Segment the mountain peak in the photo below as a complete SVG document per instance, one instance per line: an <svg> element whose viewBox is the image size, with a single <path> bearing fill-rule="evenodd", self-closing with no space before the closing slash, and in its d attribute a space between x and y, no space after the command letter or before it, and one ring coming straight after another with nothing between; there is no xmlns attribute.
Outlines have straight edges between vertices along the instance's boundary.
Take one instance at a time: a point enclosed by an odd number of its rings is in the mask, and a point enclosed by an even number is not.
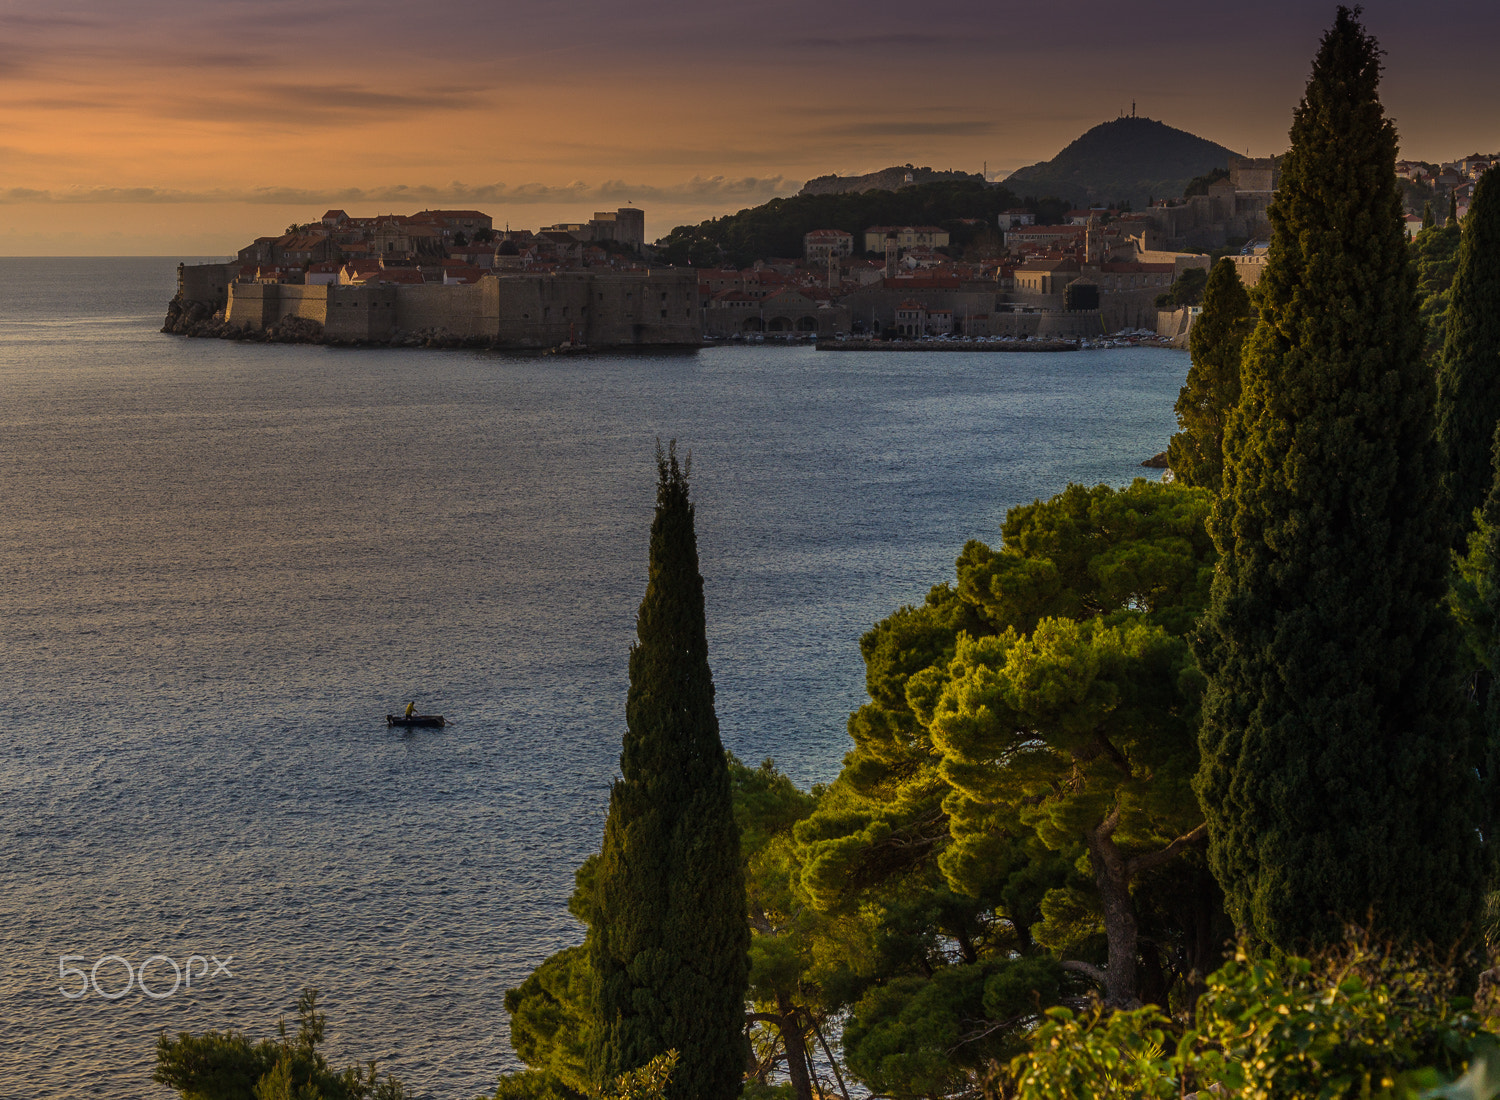
<svg viewBox="0 0 1500 1100"><path fill-rule="evenodd" d="M1192 179L1228 165L1234 152L1221 145L1145 116L1121 116L1094 126L1064 148L1051 160L1019 169L1006 179L1005 184L1020 194L1063 197L1079 205L1126 201L1141 209L1152 198L1178 197Z"/></svg>

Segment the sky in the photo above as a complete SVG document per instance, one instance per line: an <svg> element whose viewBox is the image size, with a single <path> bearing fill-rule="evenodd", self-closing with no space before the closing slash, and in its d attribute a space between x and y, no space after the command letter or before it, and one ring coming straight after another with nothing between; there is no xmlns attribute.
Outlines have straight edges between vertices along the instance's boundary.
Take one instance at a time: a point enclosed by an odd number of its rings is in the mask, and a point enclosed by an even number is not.
<svg viewBox="0 0 1500 1100"><path fill-rule="evenodd" d="M1131 110L1257 156L1280 153L1316 47L1336 8L1297 0L1016 3L1011 0L757 0L256 0L0 0L0 255L230 255L249 241L339 207L356 216L444 207L480 208L501 225L533 228L631 204L645 209L647 237L793 193L811 176L856 174L902 164L1004 175L1051 156L1089 127ZM1500 7L1487 0L1369 0L1363 20L1387 52L1382 98L1401 135L1403 157L1436 161L1500 149Z"/></svg>

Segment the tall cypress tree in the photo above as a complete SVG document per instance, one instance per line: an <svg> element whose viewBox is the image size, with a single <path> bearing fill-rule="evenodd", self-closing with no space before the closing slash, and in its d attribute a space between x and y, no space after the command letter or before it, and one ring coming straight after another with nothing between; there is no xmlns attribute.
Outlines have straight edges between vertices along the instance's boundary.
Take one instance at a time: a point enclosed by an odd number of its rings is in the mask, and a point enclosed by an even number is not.
<svg viewBox="0 0 1500 1100"><path fill-rule="evenodd" d="M674 447L664 456L658 446L657 504L651 531L648 585L638 613L638 642L632 647L621 777L614 783L595 882L588 950L593 979L589 1068L596 1081L607 1082L671 1049L680 1055L668 1095L683 1100L726 1100L739 1094L746 1057L745 1022L749 936L745 892L726 758L719 736L707 650L703 593L686 468L679 466Z"/></svg>
<svg viewBox="0 0 1500 1100"><path fill-rule="evenodd" d="M1444 340L1438 363L1438 401L1437 434L1443 462L1443 477L1454 525L1456 547L1461 549L1473 524L1473 511L1483 504L1492 478L1490 445L1500 414L1500 171L1490 169L1478 181L1459 247L1457 269L1450 294Z"/></svg>
<svg viewBox="0 0 1500 1100"><path fill-rule="evenodd" d="M1479 799L1472 740L1464 736L1452 624L1443 606L1449 555L1433 429L1434 384L1421 354L1423 336L1394 170L1397 137L1378 100L1380 50L1352 12L1342 6L1317 55L1270 213L1273 234L1256 327L1242 361L1243 400L1229 420L1224 488L1210 525L1221 556L1196 652L1208 677L1198 789L1210 828L1210 859L1237 924L1255 938L1288 949L1340 937L1343 923L1374 917L1378 930L1394 938L1450 944L1474 924L1482 896Z"/></svg>
<svg viewBox="0 0 1500 1100"><path fill-rule="evenodd" d="M1194 487L1206 487L1218 493L1222 483L1224 429L1229 413L1240 400L1240 362L1243 345L1253 325L1250 299L1233 262L1225 256L1213 267L1205 286L1201 313L1191 328L1189 339L1191 366L1174 408L1181 430L1172 437L1168 449L1168 464L1177 480Z"/></svg>

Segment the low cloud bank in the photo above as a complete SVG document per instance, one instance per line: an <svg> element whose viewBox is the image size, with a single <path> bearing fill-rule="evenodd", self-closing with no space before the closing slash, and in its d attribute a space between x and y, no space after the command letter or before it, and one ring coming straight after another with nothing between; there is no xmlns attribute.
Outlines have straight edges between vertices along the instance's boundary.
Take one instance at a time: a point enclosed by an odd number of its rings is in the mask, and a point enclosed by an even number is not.
<svg viewBox="0 0 1500 1100"><path fill-rule="evenodd" d="M479 204L549 204L591 201L625 203L711 204L734 201L758 203L780 195L794 193L802 184L782 176L756 177L696 176L687 181L663 186L633 183L618 178L593 184L578 180L565 185L534 183L511 185L500 182L472 186L455 181L445 186L398 184L374 188L338 188L320 189L279 187L195 190L145 187L126 188L100 187L60 190L20 188L0 189L0 204L239 204L297 206L385 203L407 206L465 206Z"/></svg>

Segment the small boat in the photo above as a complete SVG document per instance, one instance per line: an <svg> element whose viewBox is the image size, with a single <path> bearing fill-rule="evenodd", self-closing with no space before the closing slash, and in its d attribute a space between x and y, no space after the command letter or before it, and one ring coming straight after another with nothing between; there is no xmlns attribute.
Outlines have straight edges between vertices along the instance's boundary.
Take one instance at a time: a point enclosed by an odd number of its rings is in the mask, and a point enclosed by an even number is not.
<svg viewBox="0 0 1500 1100"><path fill-rule="evenodd" d="M408 716L387 714L388 726L409 728L418 727L445 727L444 715L433 715L415 714Z"/></svg>

